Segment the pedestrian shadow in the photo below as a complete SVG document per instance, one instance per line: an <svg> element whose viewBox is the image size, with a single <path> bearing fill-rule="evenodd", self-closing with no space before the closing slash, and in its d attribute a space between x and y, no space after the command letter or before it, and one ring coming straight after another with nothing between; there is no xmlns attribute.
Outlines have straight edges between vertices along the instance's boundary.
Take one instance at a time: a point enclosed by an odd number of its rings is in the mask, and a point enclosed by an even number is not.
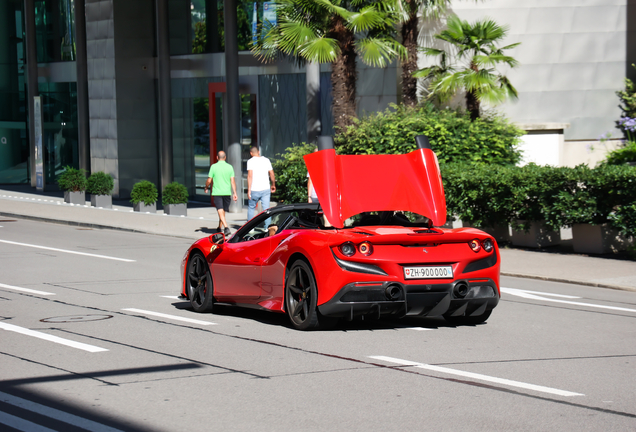
<svg viewBox="0 0 636 432"><path fill-rule="evenodd" d="M216 228L200 227L200 228L195 230L195 232L200 232L206 234L213 234L218 232Z"/></svg>

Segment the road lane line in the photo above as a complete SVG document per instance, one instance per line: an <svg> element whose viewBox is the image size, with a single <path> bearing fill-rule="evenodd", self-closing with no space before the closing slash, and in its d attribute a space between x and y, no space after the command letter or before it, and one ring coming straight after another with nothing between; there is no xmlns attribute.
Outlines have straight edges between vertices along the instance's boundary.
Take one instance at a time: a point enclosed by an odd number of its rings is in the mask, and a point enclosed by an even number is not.
<svg viewBox="0 0 636 432"><path fill-rule="evenodd" d="M6 323L0 321L0 329L6 330L33 337L68 346L74 348L79 349L93 353L107 351L107 349L70 340L55 336L45 333L32 330Z"/></svg>
<svg viewBox="0 0 636 432"><path fill-rule="evenodd" d="M0 288L4 288L19 291L25 292L33 294L44 295L55 295L57 294L53 293L41 291L25 288L8 285L0 283Z"/></svg>
<svg viewBox="0 0 636 432"><path fill-rule="evenodd" d="M165 295L160 297L171 299L179 300L179 296L173 296Z"/></svg>
<svg viewBox="0 0 636 432"><path fill-rule="evenodd" d="M369 358L390 363L395 363L404 366L409 366L441 373L455 375L482 381L490 382L507 386L515 387L567 397L574 396L584 396L584 394L576 393L563 390L505 379L479 374L426 364L384 356L369 356Z"/></svg>
<svg viewBox="0 0 636 432"><path fill-rule="evenodd" d="M579 299L582 297L574 296L557 294L544 292L540 292L528 290L524 290L511 288L500 287L505 292L515 295L515 294L519 295L527 293L531 295L533 294L537 295L541 295L553 297L572 299Z"/></svg>
<svg viewBox="0 0 636 432"><path fill-rule="evenodd" d="M425 331L434 330L430 328L416 327L404 327L404 329L406 329L418 331Z"/></svg>
<svg viewBox="0 0 636 432"><path fill-rule="evenodd" d="M11 244L16 245L35 248L54 251L72 254L94 257L119 261L128 262L137 262L134 260L126 259L108 256L81 252L55 248L36 245L22 243L4 240L0 240L1 243Z"/></svg>
<svg viewBox="0 0 636 432"><path fill-rule="evenodd" d="M177 316L165 314L157 312L150 311L137 309L133 308L126 308L121 310L137 313L144 315L156 316L158 317L197 324L204 325L217 325L217 323L210 322L204 321L188 318Z"/></svg>
<svg viewBox="0 0 636 432"><path fill-rule="evenodd" d="M56 420L94 432L122 432L119 430L94 421L90 420L59 410L34 402L8 394L0 392L0 401ZM21 430L39 430L27 428ZM41 430L51 430L45 428Z"/></svg>
<svg viewBox="0 0 636 432"><path fill-rule="evenodd" d="M636 309L632 309L619 307L602 305L589 303L568 301L548 298L533 294L527 291L509 288L500 287L501 291L508 294L528 299L545 301L563 304L567 304L577 306L583 306L588 307L605 309L618 311L631 312L636 313Z"/></svg>
<svg viewBox="0 0 636 432"><path fill-rule="evenodd" d="M56 431L23 419L4 412L0 411L0 423L12 428L20 431L31 432L56 432Z"/></svg>

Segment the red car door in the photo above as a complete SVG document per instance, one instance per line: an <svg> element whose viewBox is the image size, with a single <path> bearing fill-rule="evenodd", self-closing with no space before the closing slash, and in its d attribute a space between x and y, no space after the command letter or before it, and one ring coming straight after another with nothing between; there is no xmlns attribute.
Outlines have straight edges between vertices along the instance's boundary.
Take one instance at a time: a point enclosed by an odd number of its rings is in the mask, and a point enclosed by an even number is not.
<svg viewBox="0 0 636 432"><path fill-rule="evenodd" d="M215 296L218 301L248 302L256 300L260 297L261 289L261 264L271 254L272 238L263 238L235 243L226 243L222 246L223 250L215 260L212 266Z"/></svg>

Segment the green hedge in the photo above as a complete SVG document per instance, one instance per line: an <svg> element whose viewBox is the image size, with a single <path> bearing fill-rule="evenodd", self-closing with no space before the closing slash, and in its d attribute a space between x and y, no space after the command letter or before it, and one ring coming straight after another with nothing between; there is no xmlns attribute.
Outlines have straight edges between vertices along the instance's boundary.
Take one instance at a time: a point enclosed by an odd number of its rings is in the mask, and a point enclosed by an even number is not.
<svg viewBox="0 0 636 432"><path fill-rule="evenodd" d="M555 230L580 223L599 224L607 223L625 235L636 235L636 168L628 166L602 166L592 169L583 165L573 168L542 167L532 164L521 167L509 167L461 164L447 164L441 166L449 216L454 215L477 226L490 227L510 224L517 229L528 229L531 222L544 220L549 227ZM527 221L519 225L520 220Z"/></svg>
<svg viewBox="0 0 636 432"><path fill-rule="evenodd" d="M275 201L289 203L302 203L308 201L307 178L307 169L302 156L313 152L316 147L312 144L303 143L289 147L283 154L279 154L272 164L273 169L276 175L276 191L271 198Z"/></svg>
<svg viewBox="0 0 636 432"><path fill-rule="evenodd" d="M518 163L521 156L517 147L520 142L520 138L525 132L508 122L503 116L491 115L471 121L469 114L449 109L440 110L429 104L413 108L394 105L382 113L378 113L357 121L343 133L335 137L336 147L339 154L404 154L415 150L415 135L427 135L440 163L457 162L478 162L502 165Z"/></svg>

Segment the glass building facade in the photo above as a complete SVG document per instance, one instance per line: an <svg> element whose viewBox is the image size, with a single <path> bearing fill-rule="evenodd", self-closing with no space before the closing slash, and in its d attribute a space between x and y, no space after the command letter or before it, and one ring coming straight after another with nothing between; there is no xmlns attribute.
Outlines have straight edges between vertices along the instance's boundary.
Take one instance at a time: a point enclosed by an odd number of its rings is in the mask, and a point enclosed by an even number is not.
<svg viewBox="0 0 636 432"><path fill-rule="evenodd" d="M33 34L35 43L37 95L41 98L42 142L45 187L56 189L56 177L68 166L110 173L115 180L114 197L126 198L135 182L145 178L160 186L162 175L160 76L157 31L157 0L2 0L0 4L0 184L34 184L32 138L29 129L32 118L28 102L33 95L28 88L33 76L33 65L28 69L28 34ZM202 192L210 164L216 160L210 149L226 150L228 124L225 66L224 0L167 0L170 71L172 178L185 185L194 199L209 200ZM258 145L263 155L273 159L291 145L307 141L306 75L303 68L287 61L262 64L248 52L256 24L262 23L264 10L271 2L237 1L237 21L240 140L242 181L237 177L239 189L244 186L250 145ZM324 65L321 77L321 111L322 133L332 133L330 74ZM77 6L84 6L85 34L77 30ZM80 67L82 42L85 47L86 72L81 76ZM80 102L82 85L86 86L86 109ZM34 21L30 28L27 16L30 7L34 12ZM82 137L82 122L87 124L87 139ZM82 149L88 149L89 157L82 159Z"/></svg>

